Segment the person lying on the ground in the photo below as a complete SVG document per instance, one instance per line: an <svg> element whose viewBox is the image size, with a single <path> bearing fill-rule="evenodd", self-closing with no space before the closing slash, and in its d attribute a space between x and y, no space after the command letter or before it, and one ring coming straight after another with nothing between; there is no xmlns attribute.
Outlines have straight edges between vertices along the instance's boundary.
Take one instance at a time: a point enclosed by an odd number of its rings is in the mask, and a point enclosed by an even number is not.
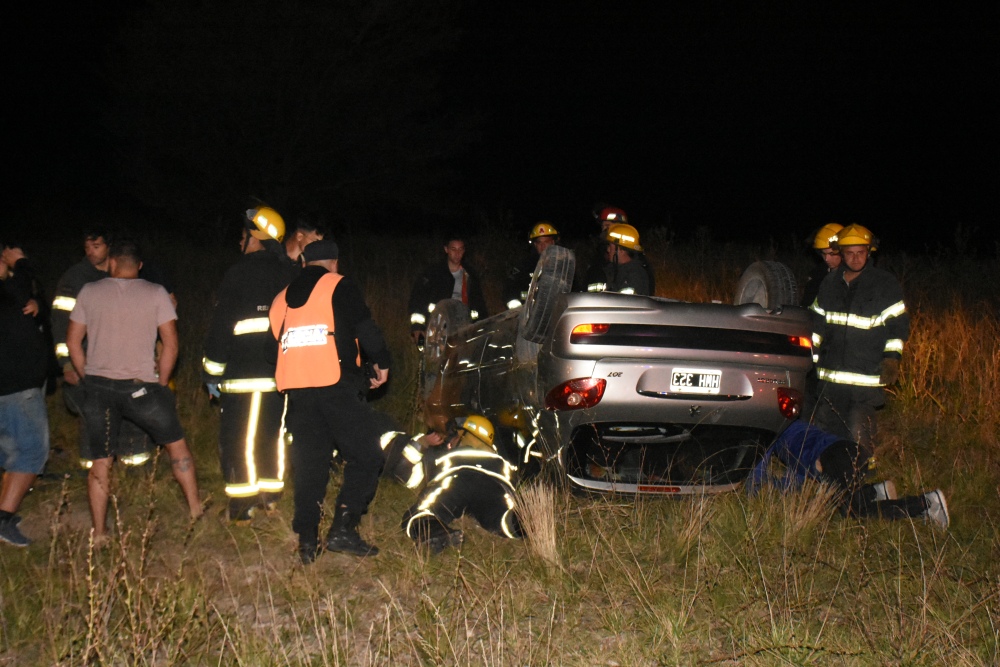
<svg viewBox="0 0 1000 667"><path fill-rule="evenodd" d="M857 443L826 432L799 419L791 424L777 438L751 473L747 481L748 491L753 494L766 484L784 491L799 489L807 478L829 484L839 489L840 510L843 516L874 517L895 520L906 518L922 518L943 528L947 528L950 520L945 496L940 489L898 499L894 483L891 479L873 485L864 482L872 467L873 458L871 453ZM783 465L784 469L781 475L774 475L771 469L774 458Z"/></svg>

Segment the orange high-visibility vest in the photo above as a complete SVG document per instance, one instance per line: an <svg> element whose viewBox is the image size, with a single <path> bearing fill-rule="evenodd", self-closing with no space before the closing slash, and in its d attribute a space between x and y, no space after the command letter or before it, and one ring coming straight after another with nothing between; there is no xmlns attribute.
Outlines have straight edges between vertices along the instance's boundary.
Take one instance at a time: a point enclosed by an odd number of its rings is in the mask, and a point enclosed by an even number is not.
<svg viewBox="0 0 1000 667"><path fill-rule="evenodd" d="M334 273L327 273L318 280L305 304L297 308L289 308L286 299L287 287L274 299L269 314L271 332L279 342L279 351L275 378L278 391L284 391L288 389L331 386L340 380L340 362L334 336L335 330L332 298L334 291L342 276Z"/></svg>

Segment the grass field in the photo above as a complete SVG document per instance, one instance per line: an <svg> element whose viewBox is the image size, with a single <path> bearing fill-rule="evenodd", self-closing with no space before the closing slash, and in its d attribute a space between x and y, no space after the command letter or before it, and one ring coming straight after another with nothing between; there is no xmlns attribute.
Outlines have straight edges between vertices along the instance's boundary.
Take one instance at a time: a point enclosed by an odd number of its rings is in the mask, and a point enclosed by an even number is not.
<svg viewBox="0 0 1000 667"><path fill-rule="evenodd" d="M523 494L535 528L531 541L504 541L463 522L467 537L462 549L434 557L415 549L398 526L412 493L384 482L361 531L383 551L376 559L325 554L309 569L298 565L288 497L275 515L258 517L251 528L231 527L220 516L224 503L216 449L217 414L199 385L200 344L210 315L211 294L237 250L151 240L151 256L175 274L183 357L177 375L178 401L210 511L192 525L163 460L143 472L115 470L114 542L96 552L89 543L85 482L75 460L76 423L67 415L58 393L49 400L54 452L48 473L22 504L23 529L35 542L26 550L0 545L0 665L808 665L1000 665L1000 442L1000 334L995 287L1000 281L997 263L940 254L932 257L886 256L880 262L902 278L913 317L913 330L894 397L880 418L879 475L893 477L904 494L940 487L948 495L953 524L946 534L920 522L844 521L832 510L829 490L813 485L794 495L762 494L680 499L582 498L545 486ZM376 406L412 427L417 358L408 341L404 304L414 275L440 245L425 239L390 239L343 235L342 271L358 278L396 356L389 390ZM651 230L643 240L655 262L660 295L692 300L729 299L741 270L755 259L781 259L804 277L810 257L777 246L754 248L713 242L706 234L680 245L662 230ZM498 230L469 240L470 257L483 271L490 305L499 306L503 259L528 248ZM80 255L69 245L38 257L52 286L59 272Z"/></svg>

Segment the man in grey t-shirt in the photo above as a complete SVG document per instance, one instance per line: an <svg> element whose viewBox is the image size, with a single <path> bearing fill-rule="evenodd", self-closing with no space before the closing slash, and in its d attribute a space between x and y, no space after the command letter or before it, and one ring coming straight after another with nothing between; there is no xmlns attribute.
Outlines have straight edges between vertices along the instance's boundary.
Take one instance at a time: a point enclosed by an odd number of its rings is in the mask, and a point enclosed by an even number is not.
<svg viewBox="0 0 1000 667"><path fill-rule="evenodd" d="M92 461L87 483L95 542L107 540L106 520L110 470L116 451L122 418L127 418L146 431L157 445L164 446L170 458L172 471L187 500L192 519L202 514L193 460L177 415L173 394L167 386L178 355L178 341L175 309L164 287L138 278L142 262L137 245L128 239L114 242L109 253L110 277L85 285L81 290L71 314L66 338L72 364L83 381L84 396L82 409L86 433L81 449L81 459ZM158 334L163 344L159 359L155 360L155 347ZM86 336L87 350L82 346Z"/></svg>

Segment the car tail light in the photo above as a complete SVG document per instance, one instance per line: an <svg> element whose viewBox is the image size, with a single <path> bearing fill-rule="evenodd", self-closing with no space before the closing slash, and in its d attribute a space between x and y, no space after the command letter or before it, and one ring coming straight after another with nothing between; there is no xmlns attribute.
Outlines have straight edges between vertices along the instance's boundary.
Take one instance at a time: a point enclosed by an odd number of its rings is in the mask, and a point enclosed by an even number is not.
<svg viewBox="0 0 1000 667"><path fill-rule="evenodd" d="M802 393L794 389L779 387L777 390L777 396L778 406L781 413L786 419L794 419L798 417L801 411L803 399Z"/></svg>
<svg viewBox="0 0 1000 667"><path fill-rule="evenodd" d="M557 386L548 392L545 401L545 407L550 410L573 410L593 407L600 402L606 387L606 380L597 378L580 378L567 381Z"/></svg>
<svg viewBox="0 0 1000 667"><path fill-rule="evenodd" d="M790 340L792 344L802 348L811 349L812 345L812 342L810 338L805 336L791 336Z"/></svg>
<svg viewBox="0 0 1000 667"><path fill-rule="evenodd" d="M601 324L588 323L576 325L571 332L570 343L579 343L582 339L606 334L609 330L610 325L605 323Z"/></svg>

